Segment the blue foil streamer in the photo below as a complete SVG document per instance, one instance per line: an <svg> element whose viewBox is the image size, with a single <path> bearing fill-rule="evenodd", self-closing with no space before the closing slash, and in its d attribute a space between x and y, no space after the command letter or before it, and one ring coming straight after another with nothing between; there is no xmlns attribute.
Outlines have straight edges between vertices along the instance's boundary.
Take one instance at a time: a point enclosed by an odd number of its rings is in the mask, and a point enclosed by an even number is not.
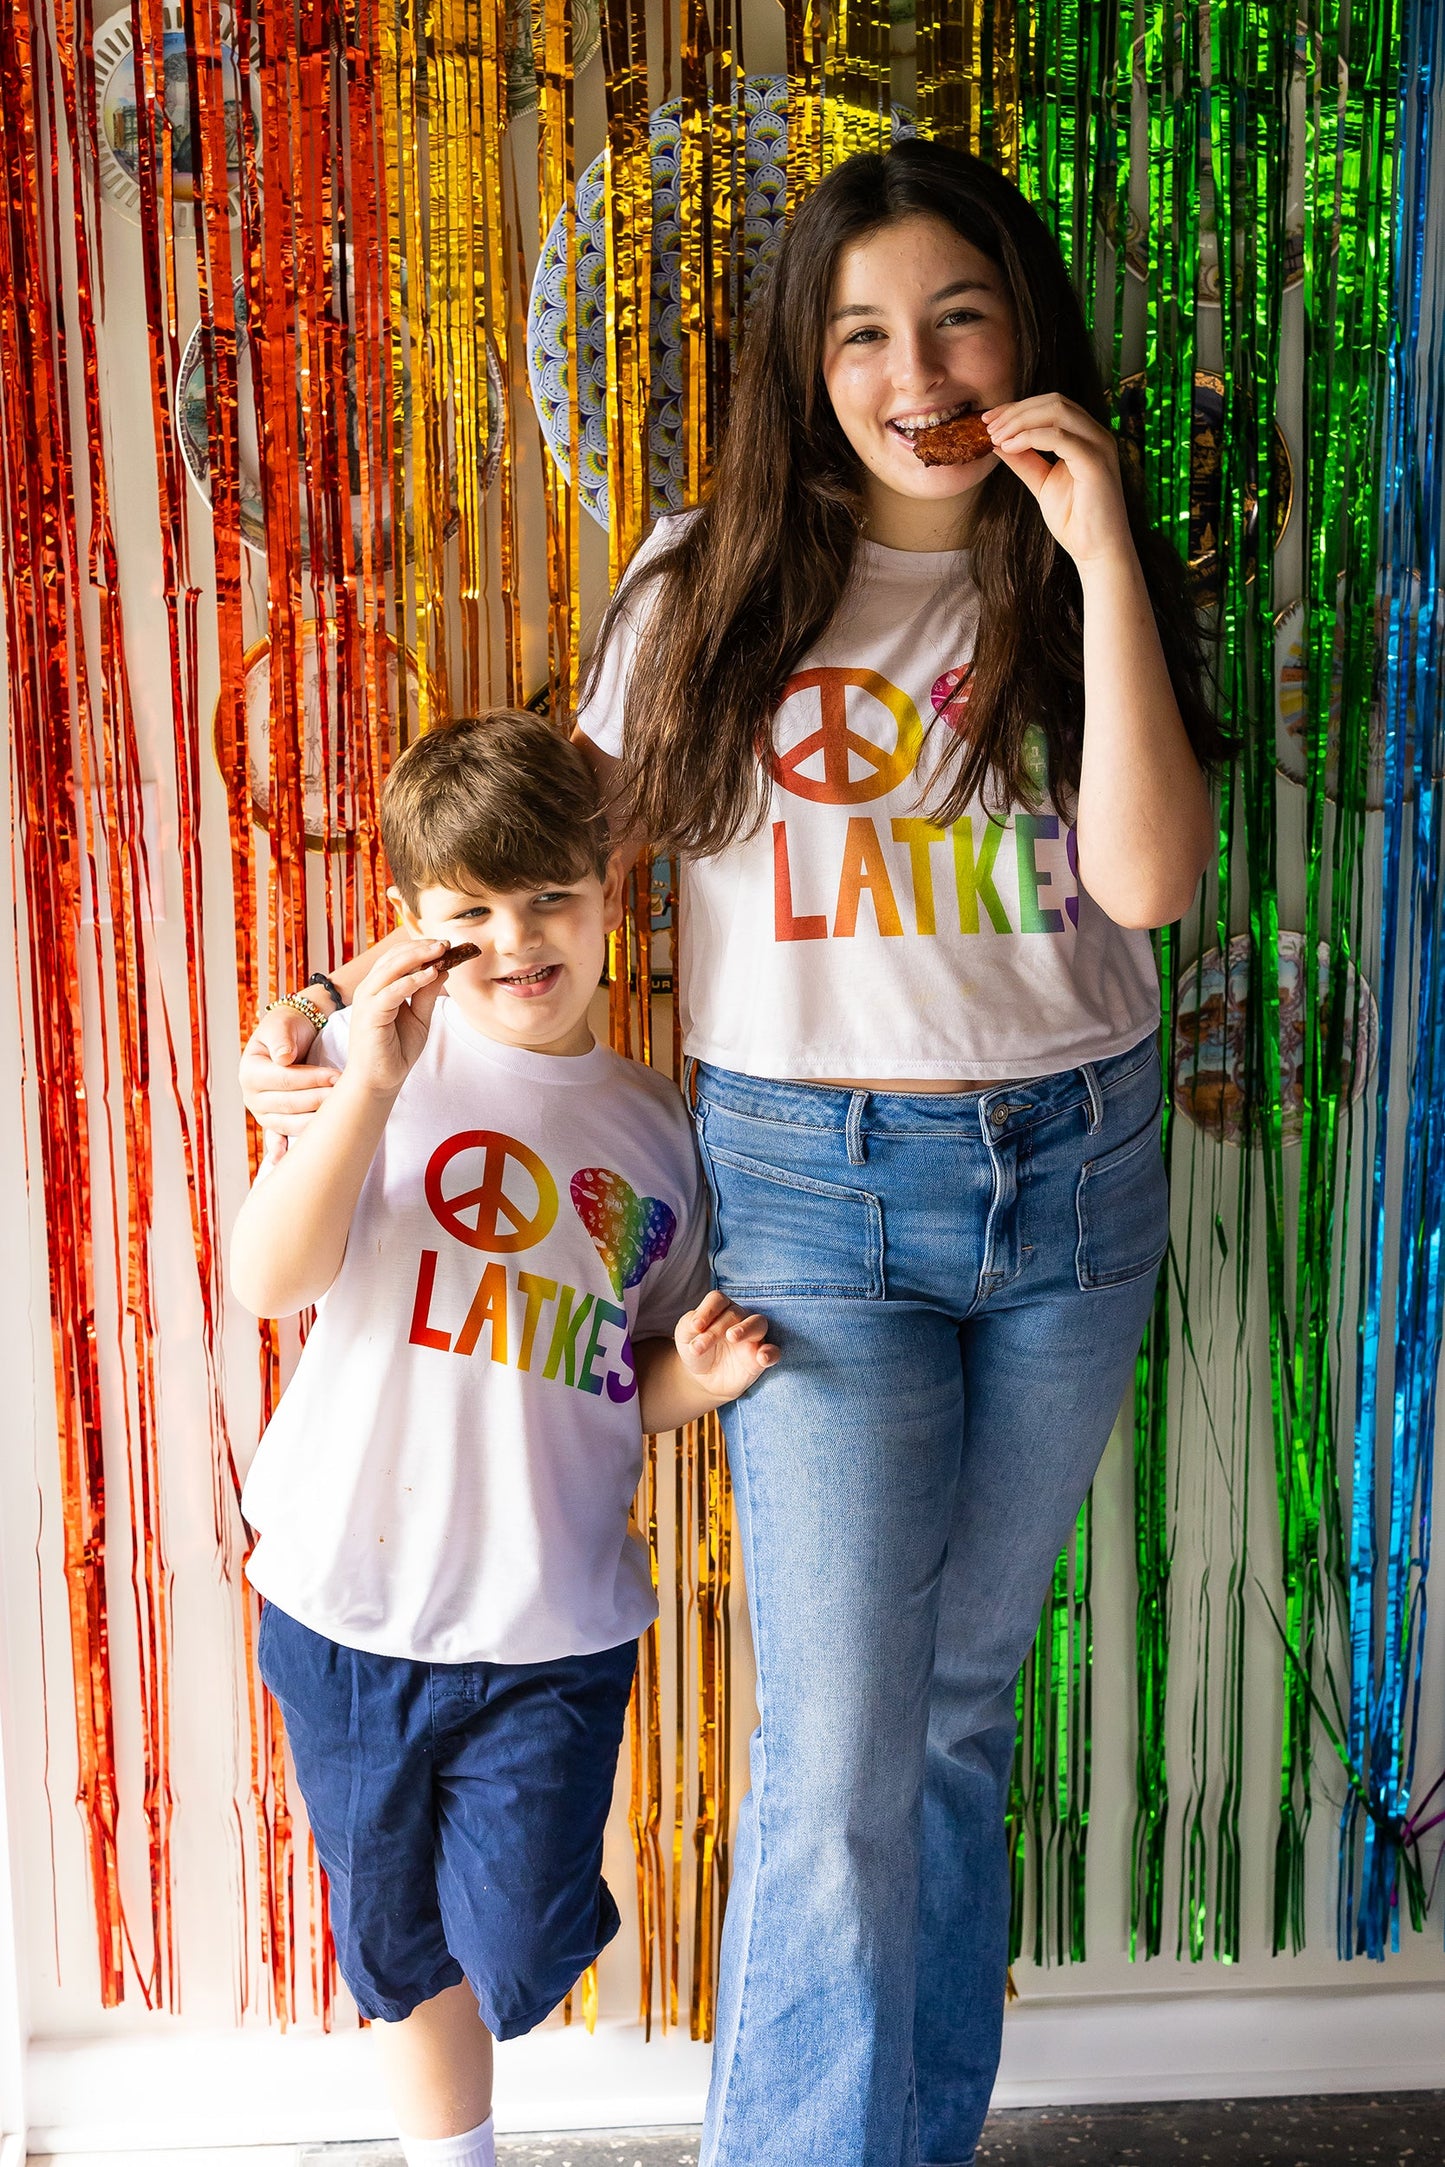
<svg viewBox="0 0 1445 2167"><path fill-rule="evenodd" d="M1385 804L1378 978L1380 1034L1371 1208L1366 1221L1350 1557L1351 1701L1347 1748L1351 1784L1341 1821L1338 1927L1340 1954L1380 1958L1399 1945L1402 1868L1418 1925L1423 1881L1411 1852L1409 1806L1415 1776L1430 1549L1431 1481L1445 1294L1445 895L1441 863L1442 776L1445 771L1445 690L1441 681L1441 533L1445 496L1440 437L1445 424L1445 344L1440 323L1445 290L1428 293L1432 104L1445 68L1445 7L1440 0L1408 0L1402 27L1398 188L1382 522L1382 601L1384 605ZM1397 1059L1394 1028L1398 971L1413 964L1408 1036L1407 1115L1398 1221L1384 1587L1381 1591L1378 1490L1379 1371L1387 1234L1388 1105ZM1405 882L1409 911L1401 952Z"/></svg>

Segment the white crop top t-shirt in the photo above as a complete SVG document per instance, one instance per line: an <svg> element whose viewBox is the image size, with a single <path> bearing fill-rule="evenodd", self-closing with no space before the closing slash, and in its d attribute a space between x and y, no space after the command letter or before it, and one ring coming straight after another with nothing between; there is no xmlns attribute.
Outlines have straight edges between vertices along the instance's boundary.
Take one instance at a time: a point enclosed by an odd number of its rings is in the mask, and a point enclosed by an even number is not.
<svg viewBox="0 0 1445 2167"><path fill-rule="evenodd" d="M1117 926L1078 884L1074 833L1048 799L1000 824L975 803L945 831L926 820L931 782L951 730L966 725L967 679L978 607L965 552L903 552L863 540L838 618L793 674L774 720L773 782L766 818L753 836L682 867L679 962L685 1051L712 1064L764 1077L1030 1078L1125 1051L1159 1025L1159 988L1149 933ZM621 617L579 727L603 752L621 753L625 683L649 601L645 593L633 617ZM641 563L678 534L677 520L662 520L634 562ZM1035 758L1045 761L1043 731L1035 734Z"/></svg>

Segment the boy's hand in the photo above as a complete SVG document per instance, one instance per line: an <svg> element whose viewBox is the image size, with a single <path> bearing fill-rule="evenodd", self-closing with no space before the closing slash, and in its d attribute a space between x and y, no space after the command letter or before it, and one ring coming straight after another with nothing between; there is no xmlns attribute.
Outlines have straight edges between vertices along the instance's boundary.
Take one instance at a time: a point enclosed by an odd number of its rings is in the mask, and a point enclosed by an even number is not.
<svg viewBox="0 0 1445 2167"><path fill-rule="evenodd" d="M385 951L357 989L352 1001L347 1060L342 1081L376 1092L395 1094L424 1048L435 1002L444 988L445 980L434 964L439 945L434 941L408 940Z"/></svg>
<svg viewBox="0 0 1445 2167"><path fill-rule="evenodd" d="M778 1360L779 1349L767 1341L768 1321L760 1314L744 1315L714 1288L694 1311L685 1314L676 1325L674 1340L678 1355L689 1376L720 1404L738 1397Z"/></svg>

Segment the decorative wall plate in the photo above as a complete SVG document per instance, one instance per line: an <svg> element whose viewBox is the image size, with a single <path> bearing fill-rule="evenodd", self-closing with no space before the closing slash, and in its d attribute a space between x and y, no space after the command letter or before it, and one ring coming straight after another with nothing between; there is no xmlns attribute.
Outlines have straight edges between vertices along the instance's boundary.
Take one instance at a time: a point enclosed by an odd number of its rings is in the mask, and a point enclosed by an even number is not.
<svg viewBox="0 0 1445 2167"><path fill-rule="evenodd" d="M1245 1093L1249 936L1240 934L1229 942L1227 968L1221 951L1213 949L1181 976L1171 1073L1171 1093L1175 1108L1214 1140L1241 1147L1246 1141ZM1298 1145L1302 1136L1304 1038L1304 937L1296 931L1279 934L1279 982L1282 1134L1285 1145ZM1346 1042L1342 1062L1342 1082L1351 1102L1363 1093L1378 1045L1378 1013L1373 994L1352 964L1347 966ZM1322 1001L1327 999L1331 953L1324 942L1318 944L1317 965Z"/></svg>
<svg viewBox="0 0 1445 2167"><path fill-rule="evenodd" d="M1211 210L1202 211L1198 240L1198 271L1195 293L1198 306L1218 309L1221 296L1217 236ZM1281 284L1284 292L1295 290L1303 281L1305 245L1302 210L1292 213L1283 238ZM1147 282L1149 266L1147 234L1144 221L1131 203L1127 208L1126 267L1131 277L1140 283ZM1119 216L1114 167L1101 171L1101 190L1096 202L1096 221L1112 246L1117 235Z"/></svg>
<svg viewBox="0 0 1445 2167"><path fill-rule="evenodd" d="M315 620L303 622L303 817L307 849L344 849L356 840L356 802L353 788L327 790L323 754L320 649ZM261 639L244 656L247 751L246 785L252 822L259 828L271 830L270 762L271 680L270 639ZM388 759L398 750L398 671L395 644L386 640L385 715L381 726ZM419 709L419 677L413 657L406 655L407 743L417 734ZM337 646L335 626L328 626L325 645L330 711L334 717ZM219 701L213 720L213 751L229 790L235 778L226 773L220 736Z"/></svg>
<svg viewBox="0 0 1445 2167"><path fill-rule="evenodd" d="M913 58L916 53L916 24L917 0L889 0L890 48L892 55L899 58Z"/></svg>
<svg viewBox="0 0 1445 2167"><path fill-rule="evenodd" d="M237 281L233 291L237 330L237 384L240 442L241 538L257 556L266 552L264 503L250 342L247 332L247 308L243 281ZM210 400L202 326L195 326L183 352L177 384L177 429L187 472L206 505L210 507L209 424ZM506 409L499 361L489 336L486 342L489 428L481 484L484 491L495 477L501 458ZM348 461L352 487L353 531L359 558L364 507L360 489L360 444L353 370L347 382ZM309 566L310 548L303 498L301 545L302 567ZM390 541L390 514L383 511L383 541ZM409 419L411 398L406 396L402 408ZM448 532L457 520L454 508Z"/></svg>
<svg viewBox="0 0 1445 2167"><path fill-rule="evenodd" d="M650 974L653 992L671 990L673 982L678 869L676 858L665 856L654 859L652 864L649 905L651 939Z"/></svg>
<svg viewBox="0 0 1445 2167"><path fill-rule="evenodd" d="M683 508L685 467L681 406L681 275L678 191L680 99L656 108L650 122L653 197L652 362L649 438L651 502L655 515ZM606 419L607 380L603 158L596 158L577 185L575 244L580 417L582 441L579 489L584 508L603 526L608 518ZM787 78L759 74L743 81L745 197L742 214L744 310L780 239L786 215ZM545 440L558 465L570 476L567 275L563 222L559 215L542 246L529 300L527 348L529 385ZM895 138L913 133L911 114L894 111Z"/></svg>
<svg viewBox="0 0 1445 2167"><path fill-rule="evenodd" d="M1111 247L1116 246L1120 214L1117 187L1117 165L1100 168L1094 214L1096 222ZM1145 223L1131 203L1125 206L1126 230L1126 266L1130 275L1140 282L1147 281L1148 255Z"/></svg>
<svg viewBox="0 0 1445 2167"><path fill-rule="evenodd" d="M127 8L94 31L100 186L102 194L135 224L141 214L139 137L142 119L130 12ZM192 138L189 89L190 55L184 0L163 0L163 93L166 125L170 134L176 231L194 233L200 174L200 150ZM230 7L219 7L230 222L239 224L242 165L243 88L234 39L234 20Z"/></svg>
<svg viewBox="0 0 1445 2167"><path fill-rule="evenodd" d="M508 113L513 116L537 106L538 99L533 40L533 0L508 0L506 62ZM573 76L577 78L599 50L601 35L599 0L573 0Z"/></svg>
<svg viewBox="0 0 1445 2167"><path fill-rule="evenodd" d="M1302 172L1290 173L1281 249L1280 286L1285 293L1297 289L1303 282L1305 250L1305 215ZM1201 196L1196 299L1200 308L1219 308L1221 300L1218 242L1212 206L1207 187ZM1301 18L1295 29L1296 66L1291 89L1290 140L1303 142L1306 132L1306 82L1309 72L1310 26ZM1130 275L1142 282L1148 277L1148 248L1144 221L1131 203L1127 212L1126 263ZM1112 244L1118 228L1117 167L1112 164L1101 169L1096 218ZM1145 63L1146 39L1141 35L1133 44L1133 78L1136 94L1147 101L1150 91ZM1323 40L1314 33L1314 74L1319 78L1323 69ZM1175 51L1184 28L1181 15L1175 11ZM1338 62L1338 80L1343 93L1347 74L1345 62ZM1332 243L1337 251L1340 236L1337 229ZM1207 12L1201 17L1207 37Z"/></svg>
<svg viewBox="0 0 1445 2167"><path fill-rule="evenodd" d="M1298 599L1279 612L1275 619L1276 767L1286 778L1303 786L1307 783L1306 719L1306 672L1304 650L1304 605ZM1385 677L1385 643L1388 636L1389 603L1384 597L1375 603L1376 641L1368 730L1368 762L1365 781L1365 806L1378 811L1385 805L1385 760L1387 719ZM1345 626L1337 614L1333 639L1331 692L1327 733L1325 795L1337 802L1339 785L1339 747ZM1413 802L1416 790L1413 771L1416 707L1412 696L1406 706L1403 790L1405 802ZM1423 608L1422 589L1418 575L1411 574L1406 608L1413 612Z"/></svg>
<svg viewBox="0 0 1445 2167"><path fill-rule="evenodd" d="M1203 608L1217 608L1219 600L1219 529L1221 518L1221 443L1224 414L1225 379L1215 371L1196 370L1194 380L1188 563L1197 599ZM1141 371L1122 380L1116 402L1121 458L1137 486L1142 486L1145 415L1145 379ZM1273 475L1276 547L1288 524L1294 498L1294 466L1287 442L1277 422L1273 434ZM1247 577L1253 579L1257 562L1258 495L1251 476L1245 487L1245 518Z"/></svg>
<svg viewBox="0 0 1445 2167"><path fill-rule="evenodd" d="M239 440L241 541L257 555L265 556L265 520L244 282L238 279L232 291L237 331L237 405ZM176 426L187 473L208 509L211 503L209 453L210 388L208 384L202 324L196 324L183 351L176 387Z"/></svg>

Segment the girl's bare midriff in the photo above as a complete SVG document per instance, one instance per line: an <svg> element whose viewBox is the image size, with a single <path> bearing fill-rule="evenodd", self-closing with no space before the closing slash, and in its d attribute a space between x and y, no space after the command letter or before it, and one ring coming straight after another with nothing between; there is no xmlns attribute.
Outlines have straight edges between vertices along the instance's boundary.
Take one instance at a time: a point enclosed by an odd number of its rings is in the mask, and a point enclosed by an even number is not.
<svg viewBox="0 0 1445 2167"><path fill-rule="evenodd" d="M824 1087L875 1092L888 1092L913 1095L984 1091L1011 1085L1017 1079L1001 1078L945 1080L832 1078L823 1077L795 1080Z"/></svg>

